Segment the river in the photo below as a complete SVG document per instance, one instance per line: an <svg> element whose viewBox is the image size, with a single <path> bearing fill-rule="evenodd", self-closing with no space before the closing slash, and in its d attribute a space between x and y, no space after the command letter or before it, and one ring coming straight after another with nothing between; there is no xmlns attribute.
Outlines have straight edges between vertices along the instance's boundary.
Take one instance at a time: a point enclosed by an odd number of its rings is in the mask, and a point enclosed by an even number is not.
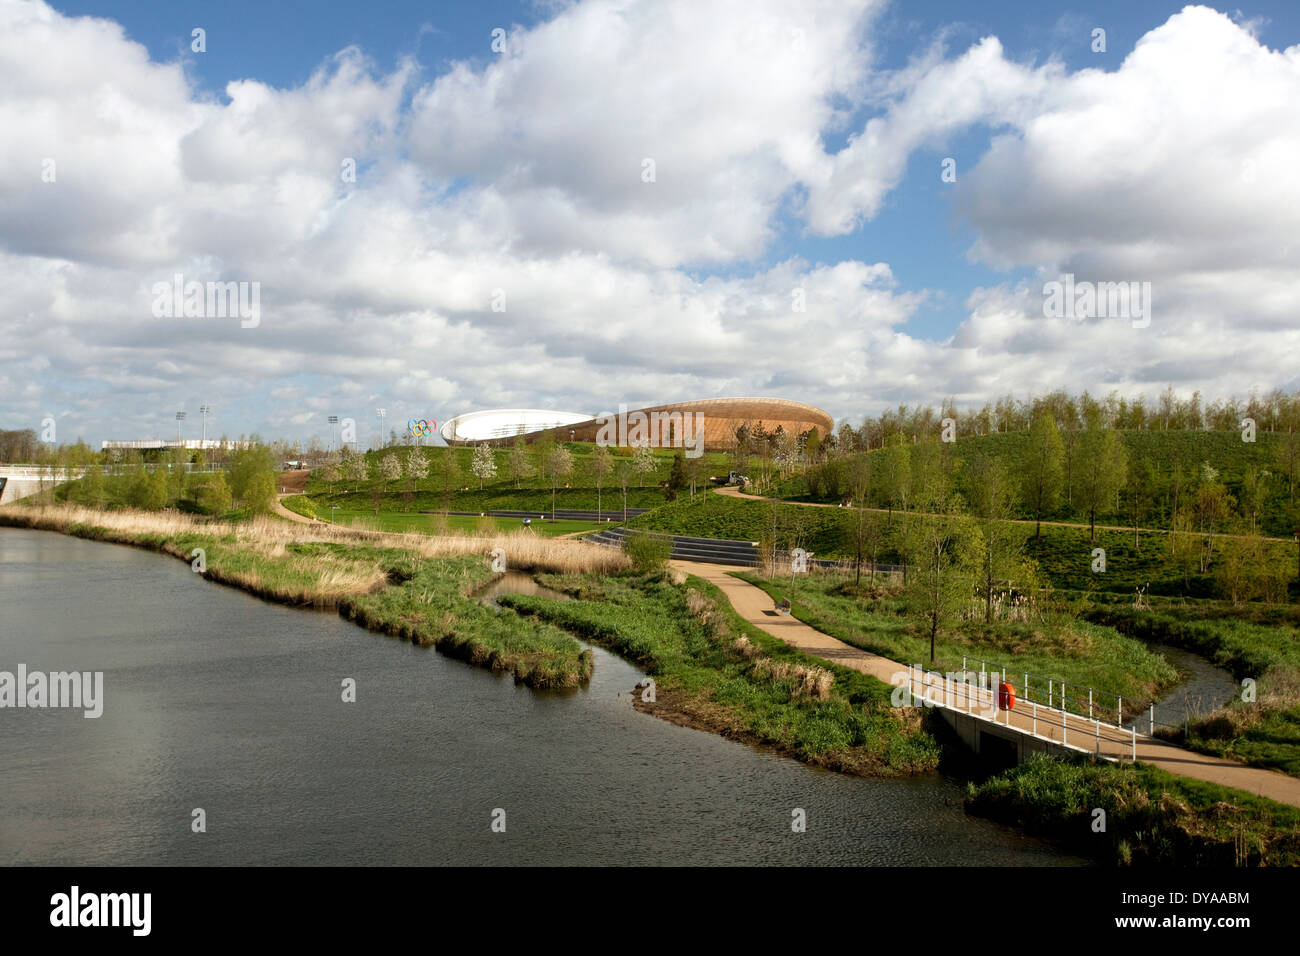
<svg viewBox="0 0 1300 956"><path fill-rule="evenodd" d="M80 710L0 708L0 864L509 864L1064 865L1082 862L1002 826L963 814L958 783L937 775L902 782L862 779L826 771L634 712L629 694L642 673L597 647L594 679L581 691L541 693L437 653L360 629L333 614L281 607L204 580L183 562L146 551L39 531L0 528L0 671L104 671L104 715L86 720ZM807 832L791 832L792 809L806 811ZM356 680L356 702L343 702L342 682ZM194 809L204 810L207 832L193 833ZM505 833L490 828L496 809L505 810Z"/></svg>

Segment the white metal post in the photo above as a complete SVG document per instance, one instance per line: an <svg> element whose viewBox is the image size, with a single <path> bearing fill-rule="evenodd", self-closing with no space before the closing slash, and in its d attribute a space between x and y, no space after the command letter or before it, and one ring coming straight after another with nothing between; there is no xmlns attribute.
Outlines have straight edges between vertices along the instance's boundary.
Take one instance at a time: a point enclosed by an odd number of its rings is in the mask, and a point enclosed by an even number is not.
<svg viewBox="0 0 1300 956"><path fill-rule="evenodd" d="M1136 735L1135 724L1132 730L1132 758L1135 763L1136 760Z"/></svg>
<svg viewBox="0 0 1300 956"><path fill-rule="evenodd" d="M1093 692L1091 688L1089 688L1089 710L1088 715L1091 720L1093 717Z"/></svg>
<svg viewBox="0 0 1300 956"><path fill-rule="evenodd" d="M1150 710L1150 727L1149 736L1154 736L1154 702L1151 703Z"/></svg>
<svg viewBox="0 0 1300 956"><path fill-rule="evenodd" d="M1117 727L1122 730L1122 697L1118 697L1118 706L1117 711L1118 715L1117 720Z"/></svg>

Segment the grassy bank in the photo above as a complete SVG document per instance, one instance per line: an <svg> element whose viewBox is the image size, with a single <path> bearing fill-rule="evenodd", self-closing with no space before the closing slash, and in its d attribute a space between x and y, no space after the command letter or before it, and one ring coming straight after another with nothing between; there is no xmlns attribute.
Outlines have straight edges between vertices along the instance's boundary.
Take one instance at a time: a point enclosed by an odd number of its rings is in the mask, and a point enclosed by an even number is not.
<svg viewBox="0 0 1300 956"><path fill-rule="evenodd" d="M524 527L520 518L434 514L382 511L377 515L371 509L359 510L343 508L332 510L305 496L289 496L280 501L286 508L304 516L334 522L341 528L375 531L433 535L443 535L455 533L492 534L508 533ZM528 526L532 533L546 537L600 530L610 524L584 521L541 519L542 512L537 512Z"/></svg>
<svg viewBox="0 0 1300 956"><path fill-rule="evenodd" d="M295 524L268 517L240 523L204 520L173 512L98 511L74 507L9 507L0 510L0 524L57 531L82 537L143 547L192 561L195 549L203 549L204 576L280 603L333 609L367 627L443 651L476 664L512 673L516 679L535 687L577 686L591 674L591 658L571 636L536 620L506 619L472 598L471 592L494 577L486 558L493 549L501 548L510 567L564 573L617 573L628 564L620 552L543 538L526 531L506 535L431 537L424 535L395 535Z"/></svg>
<svg viewBox="0 0 1300 956"><path fill-rule="evenodd" d="M1161 690L1177 682L1177 671L1142 643L1106 626L1075 619L1061 613L1045 612L1025 621L966 620L941 630L936 641L936 669L946 672L960 670L964 658L979 658L1005 669L1019 687L1024 671L1038 676L1031 681L1037 697L1046 702L1049 678L1079 687L1088 686L1122 695L1136 707L1159 696ZM792 614L812 627L848 643L899 662L930 664L929 632L918 619L907 614L902 599L885 589L871 590L866 579L856 587L852 576L827 571L771 580L757 573L742 573L739 577L765 590L776 602L786 597L792 601ZM1112 699L1097 697L1098 712L1115 705ZM1071 710L1086 710L1086 698L1081 706L1071 699Z"/></svg>
<svg viewBox="0 0 1300 956"><path fill-rule="evenodd" d="M1243 686L1243 695L1209 715L1190 722L1186 731L1169 732L1163 736L1201 752L1240 760L1248 764L1300 776L1300 634L1295 625L1296 608L1236 606L1220 602L1205 602L1191 605L1159 604L1150 611L1135 611L1130 607L1107 605L1089 609L1088 617L1146 641L1167 644L1198 653L1242 680L1254 680L1252 700Z"/></svg>
<svg viewBox="0 0 1300 956"><path fill-rule="evenodd" d="M966 804L968 812L1013 825L1109 864L1143 866L1300 866L1300 810L1213 784L1179 777L1147 765L1121 766L1088 760L1037 756L1020 766L968 788ZM1105 832L1094 831L1095 809L1105 810Z"/></svg>
<svg viewBox="0 0 1300 956"><path fill-rule="evenodd" d="M685 587L671 582L672 573L653 573L592 581L590 577L546 576L544 582L579 599L565 602L524 595L504 596L502 602L610 649L640 665L655 681L655 700L637 706L661 717L774 749L808 763L842 771L883 777L933 770L939 760L939 744L922 728L919 710L890 708L888 686L874 678L809 656L745 622L712 584L690 576Z"/></svg>

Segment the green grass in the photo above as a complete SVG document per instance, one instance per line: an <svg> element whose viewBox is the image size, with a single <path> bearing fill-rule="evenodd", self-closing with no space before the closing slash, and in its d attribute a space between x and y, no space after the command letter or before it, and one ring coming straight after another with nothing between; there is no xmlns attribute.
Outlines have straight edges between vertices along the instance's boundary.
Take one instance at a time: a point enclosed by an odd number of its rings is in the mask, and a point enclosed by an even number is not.
<svg viewBox="0 0 1300 956"><path fill-rule="evenodd" d="M1169 602L1141 612L1122 606L1095 606L1087 612L1088 617L1145 640L1180 647L1203 656L1240 679L1250 678L1256 682L1254 702L1239 698L1212 714L1189 723L1188 731L1168 734L1174 741L1204 753L1237 759L1251 765L1300 777L1300 637L1295 621L1300 609L1254 606L1234 607L1223 602L1199 602L1185 606Z"/></svg>
<svg viewBox="0 0 1300 956"><path fill-rule="evenodd" d="M968 788L966 806L969 813L989 817L1051 839L1107 863L1119 865L1172 866L1300 866L1300 809L1217 785L1173 775L1148 765L1118 765L1081 759L1039 756L1017 767ZM1095 809L1105 810L1105 832L1094 831Z"/></svg>
<svg viewBox="0 0 1300 956"><path fill-rule="evenodd" d="M662 572L603 579L546 576L543 581L579 599L565 602L523 595L503 595L502 602L610 649L643 667L656 681L657 704L689 717L688 723L773 747L810 763L851 772L893 775L933 769L939 759L938 743L911 717L889 706L889 687L875 678L810 657L743 621L714 586L691 576L686 587L670 585ZM783 667L826 670L834 677L825 696L800 692L801 681L797 674L780 676Z"/></svg>
<svg viewBox="0 0 1300 956"><path fill-rule="evenodd" d="M333 520L341 527L354 527L389 532L436 534L450 532L490 531L504 533L523 526L522 518L490 517L411 513L382 511L377 515L370 509L361 510L341 508L334 510L325 507L306 496L293 496L282 499L282 505L297 513L327 521ZM533 516L529 527L536 533L545 537L554 537L570 533L593 532L609 527L609 523L560 519L554 521Z"/></svg>
<svg viewBox="0 0 1300 956"><path fill-rule="evenodd" d="M1110 628L1049 611L1031 623L963 621L937 634L935 668L944 672L959 671L964 657L981 659L1007 669L1008 677L1020 688L1024 672L1032 673L1032 698L1047 703L1048 678L1079 688L1088 686L1122 696L1136 708L1158 696L1161 690L1178 682L1175 669L1139 641ZM737 576L764 589L776 601L789 597L793 615L821 632L903 664L930 664L929 632L896 598L871 596L865 577L861 587L854 587L853 577L823 572L771 580L757 573L741 573ZM1070 710L1087 712L1086 690L1070 694ZM1096 711L1102 715L1115 708L1114 698L1096 696ZM967 665L978 671L978 662Z"/></svg>
<svg viewBox="0 0 1300 956"><path fill-rule="evenodd" d="M343 616L373 630L379 630L425 646L432 645L447 654L480 666L512 673L517 681L536 688L575 687L588 680L593 668L592 655L561 630L543 622L517 616L486 605L468 594L490 582L494 575L481 557L416 562L402 571L411 577L376 593L348 598L339 607Z"/></svg>

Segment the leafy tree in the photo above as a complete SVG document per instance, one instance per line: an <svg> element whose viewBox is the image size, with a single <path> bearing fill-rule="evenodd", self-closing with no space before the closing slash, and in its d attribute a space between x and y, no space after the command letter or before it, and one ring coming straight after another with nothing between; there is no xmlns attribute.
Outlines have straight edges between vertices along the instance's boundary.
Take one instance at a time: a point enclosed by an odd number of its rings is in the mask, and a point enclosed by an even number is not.
<svg viewBox="0 0 1300 956"><path fill-rule="evenodd" d="M956 618L971 600L970 571L980 547L979 532L961 512L959 501L952 495L930 505L932 513L914 515L905 520L902 535L902 548L908 568L905 595L909 608L923 618L930 633L930 663L934 664L937 632Z"/></svg>
<svg viewBox="0 0 1300 956"><path fill-rule="evenodd" d="M1058 505L1062 490L1064 445L1055 421L1051 415L1044 413L1034 419L1029 435L1028 450L1021 464L1021 477L1022 499L1036 519L1035 539L1041 536L1041 522L1044 514L1049 513Z"/></svg>
<svg viewBox="0 0 1300 956"><path fill-rule="evenodd" d="M228 459L229 483L233 498L237 501L244 501L249 498L251 483L260 476L264 474L270 477L269 485L274 491L275 460L269 448L259 443L250 447L238 449L231 453Z"/></svg>
<svg viewBox="0 0 1300 956"><path fill-rule="evenodd" d="M1080 500L1089 517L1090 542L1094 542L1096 515L1105 508L1124 484L1127 472L1127 453L1115 429L1098 427L1084 430L1080 436L1077 466Z"/></svg>
<svg viewBox="0 0 1300 956"><path fill-rule="evenodd" d="M911 484L910 449L908 445L900 443L893 443L879 452L880 492L888 510L889 521L892 526L892 512L896 506L905 509Z"/></svg>
<svg viewBox="0 0 1300 956"><path fill-rule="evenodd" d="M367 460L364 456L354 455L344 460L341 467L344 476L353 483L353 492L359 491L359 482L367 477Z"/></svg>
<svg viewBox="0 0 1300 956"><path fill-rule="evenodd" d="M203 513L210 515L222 514L230 510L232 503L232 497L225 471L219 469L210 473L206 473L202 482L196 489L196 501L197 505Z"/></svg>
<svg viewBox="0 0 1300 956"><path fill-rule="evenodd" d="M481 443L475 447L471 468L474 474L480 481L480 490L482 490L485 481L495 478L497 471L497 467L494 453L491 447L485 443Z"/></svg>
<svg viewBox="0 0 1300 956"><path fill-rule="evenodd" d="M251 514L260 514L270 512L276 497L275 475L270 471L264 471L255 474L246 486L242 504Z"/></svg>
<svg viewBox="0 0 1300 956"><path fill-rule="evenodd" d="M667 484L665 490L665 496L668 501L675 500L681 489L685 487L687 480L684 454L680 450L674 456Z"/></svg>
<svg viewBox="0 0 1300 956"><path fill-rule="evenodd" d="M634 450L632 461L633 470L642 477L639 481L639 487L644 487L644 475L655 472L657 468L657 462L652 449L647 445L640 445Z"/></svg>
<svg viewBox="0 0 1300 956"><path fill-rule="evenodd" d="M980 456L973 460L971 468L972 486L971 500L975 526L979 532L972 546L978 590L985 604L985 622L992 623L994 597L1001 588L1015 589L1031 583L1036 575L1036 567L1024 554L1026 543L1025 535L1020 526L1012 522L1013 512L1012 482L1002 466L988 457Z"/></svg>
<svg viewBox="0 0 1300 956"><path fill-rule="evenodd" d="M402 472L402 467L398 456L399 452L390 452L383 455L381 459L380 472L385 485L389 482L400 479Z"/></svg>
<svg viewBox="0 0 1300 956"><path fill-rule="evenodd" d="M90 507L101 508L105 502L105 489L102 469L98 463L91 463L87 469L77 488L79 502Z"/></svg>

